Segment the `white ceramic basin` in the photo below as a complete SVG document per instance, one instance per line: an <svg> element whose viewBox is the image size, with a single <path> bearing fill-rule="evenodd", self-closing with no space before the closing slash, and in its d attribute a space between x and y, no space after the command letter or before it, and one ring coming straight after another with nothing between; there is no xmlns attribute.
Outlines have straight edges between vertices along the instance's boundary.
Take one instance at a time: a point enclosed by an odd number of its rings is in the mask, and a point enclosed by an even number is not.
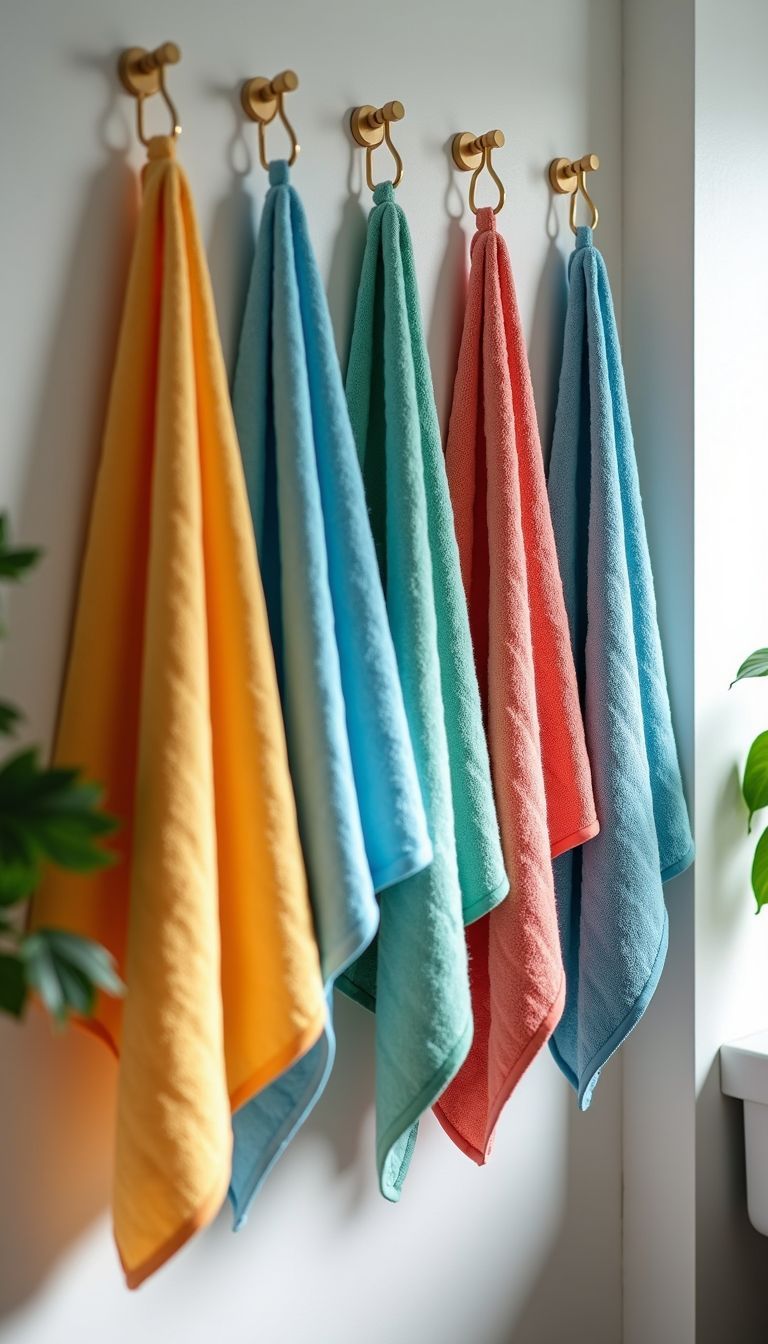
<svg viewBox="0 0 768 1344"><path fill-rule="evenodd" d="M768 1236L768 1030L764 1030L723 1045L720 1050L721 1088L725 1095L743 1099L744 1105L747 1199L749 1218L756 1231Z"/></svg>

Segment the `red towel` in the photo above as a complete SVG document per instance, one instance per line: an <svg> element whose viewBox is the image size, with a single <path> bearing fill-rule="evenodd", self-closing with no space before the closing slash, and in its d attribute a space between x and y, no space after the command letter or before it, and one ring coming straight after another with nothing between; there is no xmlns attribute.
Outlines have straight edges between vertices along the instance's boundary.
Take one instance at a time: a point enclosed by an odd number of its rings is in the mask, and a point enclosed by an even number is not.
<svg viewBox="0 0 768 1344"><path fill-rule="evenodd" d="M478 210L465 319L446 451L447 470L485 720L504 855L511 886L507 900L467 929L475 1028L473 1045L465 1064L436 1105L437 1118L459 1147L480 1165L487 1161L500 1111L523 1072L550 1036L562 1013L565 989L554 892L551 858L594 837L598 829L574 665L551 521L529 369L508 252L490 209Z"/></svg>

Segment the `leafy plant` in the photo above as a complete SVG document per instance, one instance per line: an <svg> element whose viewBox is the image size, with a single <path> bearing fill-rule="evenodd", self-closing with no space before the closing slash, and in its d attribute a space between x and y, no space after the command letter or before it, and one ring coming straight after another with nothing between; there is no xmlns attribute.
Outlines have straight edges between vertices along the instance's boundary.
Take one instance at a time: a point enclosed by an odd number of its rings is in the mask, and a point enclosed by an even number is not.
<svg viewBox="0 0 768 1344"><path fill-rule="evenodd" d="M124 991L111 955L94 941L55 928L40 928L31 933L24 932L25 905L40 884L45 863L87 874L111 864L115 857L102 843L116 829L116 820L100 809L101 787L82 779L79 769L41 766L34 747L17 751L0 764L0 1010L20 1018L32 991L37 993L56 1021L65 1022L72 1013L85 1017L92 1013L98 989L115 996ZM19 581L41 557L38 549L10 547L5 516L0 514L0 581ZM22 720L21 712L14 706L0 700L0 735L10 737Z"/></svg>
<svg viewBox="0 0 768 1344"><path fill-rule="evenodd" d="M748 829L751 834L754 814L768 805L768 730L760 734L753 742L748 755L742 787L743 795L749 812ZM759 838L754 857L751 877L758 913L768 902L768 827ZM763 648L755 651L743 662L732 685L742 680L768 676L768 648Z"/></svg>

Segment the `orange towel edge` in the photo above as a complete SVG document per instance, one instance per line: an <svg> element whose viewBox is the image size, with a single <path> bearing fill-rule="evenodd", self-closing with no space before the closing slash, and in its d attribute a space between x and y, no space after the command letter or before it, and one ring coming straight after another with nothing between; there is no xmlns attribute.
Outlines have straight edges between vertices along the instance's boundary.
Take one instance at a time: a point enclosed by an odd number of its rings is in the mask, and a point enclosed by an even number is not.
<svg viewBox="0 0 768 1344"><path fill-rule="evenodd" d="M135 1290L149 1277L160 1268L197 1232L212 1221L226 1200L230 1178L230 1161L228 1160L223 1174L218 1179L212 1193L186 1221L150 1256L135 1268L129 1268L116 1241L117 1249L127 1286L130 1290Z"/></svg>
<svg viewBox="0 0 768 1344"><path fill-rule="evenodd" d="M244 1105L255 1095L266 1087L307 1053L319 1040L325 1028L326 1022L326 1005L324 997L318 1010L308 1026L299 1033L268 1062L230 1093L230 1106L233 1113Z"/></svg>
<svg viewBox="0 0 768 1344"><path fill-rule="evenodd" d="M552 1034L561 1018L565 1003L566 989L565 975L563 974L557 996L523 1051L506 1076L489 1111L489 1119L485 1134L484 1145L482 1150L469 1140L448 1118L440 1102L435 1103L433 1111L439 1123L458 1148L478 1166L486 1165L491 1154L497 1125L502 1111L519 1080Z"/></svg>
<svg viewBox="0 0 768 1344"><path fill-rule="evenodd" d="M231 1163L228 1159L224 1178L217 1181L213 1194L150 1256L136 1268L129 1268L117 1243L118 1253L128 1288L134 1290L168 1261L194 1235L212 1221L226 1200L231 1176ZM322 1008L310 1025L295 1037L291 1043L245 1083L236 1089L230 1097L230 1104L233 1111L248 1100L315 1044L325 1027L325 1003L323 999Z"/></svg>
<svg viewBox="0 0 768 1344"><path fill-rule="evenodd" d="M551 848L551 857L554 859L566 852L583 844L595 837L600 831L600 821L595 817L592 821L568 836L552 843Z"/></svg>

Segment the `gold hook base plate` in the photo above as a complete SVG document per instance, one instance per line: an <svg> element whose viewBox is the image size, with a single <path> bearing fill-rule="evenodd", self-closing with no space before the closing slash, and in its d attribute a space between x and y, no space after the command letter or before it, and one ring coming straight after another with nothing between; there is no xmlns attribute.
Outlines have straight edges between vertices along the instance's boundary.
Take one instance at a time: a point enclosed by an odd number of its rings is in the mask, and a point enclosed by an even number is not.
<svg viewBox="0 0 768 1344"><path fill-rule="evenodd" d="M125 50L121 53L118 64L118 73L122 84L126 91L135 97L145 97L153 95L160 91L160 81L161 71L159 67L144 73L139 67L139 63L148 55L148 50L140 47L133 47Z"/></svg>
<svg viewBox="0 0 768 1344"><path fill-rule="evenodd" d="M369 118L377 110L371 105L364 105L353 109L350 118L350 127L353 138L359 146L370 148L375 148L382 144L384 137L384 124L378 125L371 125Z"/></svg>
<svg viewBox="0 0 768 1344"><path fill-rule="evenodd" d="M566 158L562 157L551 161L549 168L549 180L553 191L559 194L573 194L578 188L578 178L573 169L573 163Z"/></svg>
<svg viewBox="0 0 768 1344"><path fill-rule="evenodd" d="M261 97L261 90L269 86L270 80L264 77L253 77L243 84L241 91L241 103L246 114L253 120L268 124L274 119L278 109L278 95L273 95L267 98Z"/></svg>
<svg viewBox="0 0 768 1344"><path fill-rule="evenodd" d="M484 153L482 149L472 148L476 142L476 138L471 132L457 133L452 139L452 155L455 165L463 171L478 169L483 161Z"/></svg>

